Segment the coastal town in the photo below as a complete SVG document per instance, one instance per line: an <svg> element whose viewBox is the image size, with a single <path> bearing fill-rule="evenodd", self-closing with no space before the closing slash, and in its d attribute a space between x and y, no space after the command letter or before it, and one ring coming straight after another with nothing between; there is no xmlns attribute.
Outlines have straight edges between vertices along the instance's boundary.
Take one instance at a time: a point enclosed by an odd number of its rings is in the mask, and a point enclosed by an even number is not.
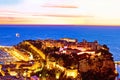
<svg viewBox="0 0 120 80"><path fill-rule="evenodd" d="M10 46L0 46L0 80L115 80L116 76L118 76L118 73L115 68L115 64L114 61L113 56L109 51L109 47L108 49L107 45L101 45L97 42L99 41L88 42L87 40L83 40L82 42L78 42L78 40L76 39L66 38L62 38L59 40L54 40L50 39L42 40L24 40L24 41L17 44L18 45Z"/></svg>

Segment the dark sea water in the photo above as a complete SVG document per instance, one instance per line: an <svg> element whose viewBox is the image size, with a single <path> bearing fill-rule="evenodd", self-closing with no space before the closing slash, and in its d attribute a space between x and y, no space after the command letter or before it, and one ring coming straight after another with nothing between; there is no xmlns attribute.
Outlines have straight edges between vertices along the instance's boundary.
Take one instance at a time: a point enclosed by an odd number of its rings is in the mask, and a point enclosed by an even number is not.
<svg viewBox="0 0 120 80"><path fill-rule="evenodd" d="M0 25L0 45L6 45L8 46L15 45L24 40L33 39L33 40L40 39L58 39L66 37L71 38L75 38L79 40L80 41L84 40L82 39L86 39L86 40L91 42L95 40L96 40L101 44L105 44L110 48L110 52L113 54L114 58L114 60L120 60L120 27L114 27L108 26L110 27L102 26L68 26L62 25L60 26L54 25L55 26L51 25L52 26L46 25L35 25L37 26L33 25ZM16 37L16 33L19 33L20 35L20 37Z"/></svg>

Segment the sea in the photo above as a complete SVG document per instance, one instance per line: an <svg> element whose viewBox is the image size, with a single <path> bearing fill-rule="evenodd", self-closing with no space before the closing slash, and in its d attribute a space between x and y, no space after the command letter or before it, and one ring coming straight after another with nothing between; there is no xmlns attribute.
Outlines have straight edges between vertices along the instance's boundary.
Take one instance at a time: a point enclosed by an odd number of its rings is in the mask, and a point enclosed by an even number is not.
<svg viewBox="0 0 120 80"><path fill-rule="evenodd" d="M92 41L97 40L101 45L105 44L109 47L110 51L113 55L115 61L120 61L120 30L120 26L93 26L71 25L0 25L0 45L6 46L10 46L15 45L24 40L29 40L46 39L53 39L68 38L73 38L78 39L79 43L80 42L84 39L88 41L89 42L94 42Z"/></svg>
<svg viewBox="0 0 120 80"><path fill-rule="evenodd" d="M113 55L114 60L116 61L120 61L120 30L120 26L94 26L72 25L0 25L0 45L3 46L11 46L16 45L23 41L24 40L29 40L46 39L52 39L57 40L61 38L74 38L78 40L80 42L84 40L87 40L88 42L92 42L96 40L102 45L106 44L109 47L110 51ZM117 65L116 68L119 73L120 73L120 65ZM120 76L119 76L115 79L118 80L119 77L120 79Z"/></svg>

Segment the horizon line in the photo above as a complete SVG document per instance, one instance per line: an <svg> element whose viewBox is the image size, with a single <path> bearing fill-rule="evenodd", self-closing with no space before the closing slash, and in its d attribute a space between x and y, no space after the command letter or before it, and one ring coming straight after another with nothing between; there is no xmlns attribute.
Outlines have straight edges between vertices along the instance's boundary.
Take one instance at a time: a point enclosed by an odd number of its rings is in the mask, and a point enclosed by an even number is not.
<svg viewBox="0 0 120 80"><path fill-rule="evenodd" d="M83 26L84 28L84 26L97 27L120 27L120 25L101 25L103 24L99 25L85 25L79 24L81 25L77 24L0 24L0 28L2 26L14 26L12 27L17 26L22 26L20 27L25 26L37 26L35 27L40 26L73 26L78 27Z"/></svg>

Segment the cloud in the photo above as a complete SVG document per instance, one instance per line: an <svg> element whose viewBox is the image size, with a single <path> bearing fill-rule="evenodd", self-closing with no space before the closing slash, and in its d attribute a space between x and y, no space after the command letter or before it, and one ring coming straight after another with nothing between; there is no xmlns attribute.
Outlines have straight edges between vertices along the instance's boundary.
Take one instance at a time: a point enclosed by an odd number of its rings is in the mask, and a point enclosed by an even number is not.
<svg viewBox="0 0 120 80"><path fill-rule="evenodd" d="M67 5L44 5L41 7L45 7L54 8L79 8L77 6Z"/></svg>
<svg viewBox="0 0 120 80"><path fill-rule="evenodd" d="M120 9L119 11L120 5L119 6L120 0L80 0L81 9L85 11L87 11L87 13L88 13L95 16L97 18L104 19L108 18L106 19L114 18L118 18L119 17L120 19L120 14L119 16L120 12Z"/></svg>
<svg viewBox="0 0 120 80"><path fill-rule="evenodd" d="M60 20L62 23L62 20L70 20L67 18L72 18L72 21L76 21L80 19L80 20L84 18L87 23L91 22L92 24L94 20L97 24L97 21L109 22L110 20L114 20L119 21L120 19L120 9L119 11L120 5L119 6L120 0L15 0L20 2L13 2L13 4L8 2L5 3L5 5L1 5L1 2L0 5L0 16L9 17L7 18L13 19L10 17L20 18L24 18L28 19L31 18L35 20L35 21L31 20L34 22L42 18L44 21L45 23L45 19L51 19L47 21L49 21L52 19ZM7 0L0 0L1 1L9 1ZM11 1L15 1L13 0L8 0ZM42 20L41 22L43 22ZM78 22L79 24L79 21Z"/></svg>

